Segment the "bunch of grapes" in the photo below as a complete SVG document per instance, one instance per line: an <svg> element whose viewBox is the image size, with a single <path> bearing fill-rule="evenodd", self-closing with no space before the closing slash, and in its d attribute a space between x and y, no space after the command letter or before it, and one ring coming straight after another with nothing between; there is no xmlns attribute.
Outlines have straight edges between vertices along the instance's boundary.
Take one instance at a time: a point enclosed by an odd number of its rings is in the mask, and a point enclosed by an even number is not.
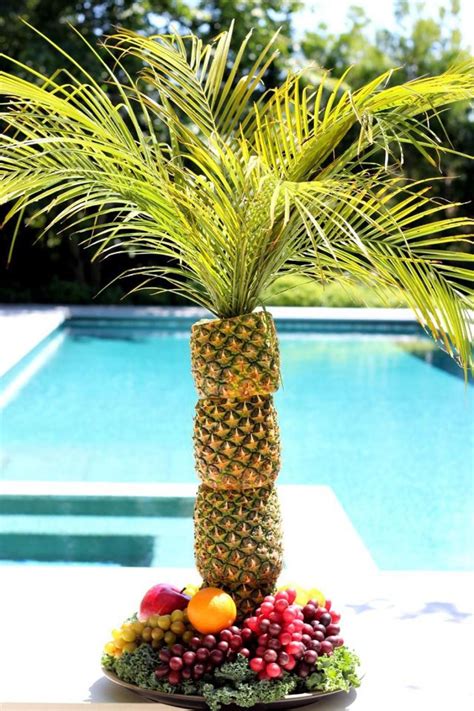
<svg viewBox="0 0 474 711"><path fill-rule="evenodd" d="M170 684L175 685L179 684L183 681L192 679L198 682L206 673L210 673L227 661L235 661L237 653L248 658L250 654L249 648L245 646L247 641L252 637L252 631L247 628L241 629L235 625L215 635L211 634L203 635L195 633L186 645L177 643L168 648L163 648L159 653L160 663L155 672L158 679L166 679Z"/></svg>
<svg viewBox="0 0 474 711"><path fill-rule="evenodd" d="M143 621L127 621L118 629L112 630L112 640L105 645L104 650L107 654L118 657L124 652L132 652L141 644L145 642L157 649L165 645L172 646L180 640L187 644L194 635L193 630L187 618L186 610L174 610L171 614L161 615L153 615Z"/></svg>
<svg viewBox="0 0 474 711"><path fill-rule="evenodd" d="M334 648L343 644L338 623L341 617L336 613L330 611L331 603L327 600L324 607L320 607L316 601L312 600L302 607L295 604L296 592L292 590L279 591L275 596L267 596L254 615L245 620L242 632L246 629L251 631L252 637L249 641L252 651L249 666L262 679L280 678L284 671L291 671L303 679L313 671L319 656L332 654ZM256 640L256 646L251 643Z"/></svg>

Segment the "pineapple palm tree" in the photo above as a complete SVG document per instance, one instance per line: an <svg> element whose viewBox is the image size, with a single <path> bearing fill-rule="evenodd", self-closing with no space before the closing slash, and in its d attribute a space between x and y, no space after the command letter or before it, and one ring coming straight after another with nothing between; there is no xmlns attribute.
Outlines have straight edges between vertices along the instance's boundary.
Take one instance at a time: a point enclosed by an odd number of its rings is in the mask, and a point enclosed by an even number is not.
<svg viewBox="0 0 474 711"><path fill-rule="evenodd" d="M348 88L346 75L339 82L323 76L314 88L303 71L289 75L276 90L261 91L263 76L277 55L272 41L264 48L247 75L238 76L248 37L230 60L231 30L206 46L193 35L144 37L122 30L108 40L101 53L89 47L110 78L107 90L60 49L69 68L51 78L23 65L31 80L18 79L14 72L1 74L0 202L9 204L5 222L18 217L17 229L26 208L47 217L46 231L64 222L81 235L94 260L126 251L145 256L150 265L129 269L122 277L134 279L133 289L175 290L218 317L195 324L191 334L192 368L198 395L194 435L196 467L201 481L195 508L195 549L197 566L206 584L224 587L236 597L242 614L252 608L271 590L281 569L282 538L275 482L280 460L278 425L272 397L279 384L278 344L272 317L260 307L265 290L281 275L298 274L324 282L363 282L378 288L392 287L402 292L425 330L468 370L471 360L468 311L472 304L470 255L459 251L465 246L470 219L448 216L455 205L431 199L429 183L405 180L399 169L406 143L435 166L445 150L428 119L450 104L474 96L473 63L454 66L441 75L390 87L390 73L382 74L354 93ZM129 56L143 63L143 72L135 78L126 73Z"/></svg>

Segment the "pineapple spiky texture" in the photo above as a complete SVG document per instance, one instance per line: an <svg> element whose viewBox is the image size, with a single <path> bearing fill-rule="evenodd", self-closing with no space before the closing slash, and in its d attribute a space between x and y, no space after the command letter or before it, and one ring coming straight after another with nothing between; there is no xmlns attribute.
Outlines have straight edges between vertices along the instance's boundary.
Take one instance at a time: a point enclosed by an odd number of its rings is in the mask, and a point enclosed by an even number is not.
<svg viewBox="0 0 474 711"><path fill-rule="evenodd" d="M282 565L281 520L277 494L274 486L236 490L219 490L200 485L196 502L197 526L195 545L197 567L206 584L227 589L236 600L241 614L254 607L273 590Z"/></svg>
<svg viewBox="0 0 474 711"><path fill-rule="evenodd" d="M241 616L251 611L274 587L282 566L282 536L279 506L274 482L279 472L280 458L279 430L272 395L279 385L279 354L275 327L271 316L262 312L231 318L202 322L193 326L191 339L192 369L196 386L201 399L197 402L194 431L194 447L196 466L201 481L195 507L195 553L197 566L205 585L224 587L234 596Z"/></svg>
<svg viewBox="0 0 474 711"><path fill-rule="evenodd" d="M208 398L200 400L196 407L194 434L195 457L197 472L203 483L210 487L228 489L242 489L265 486L277 477L280 465L279 431L272 397L255 396L249 400L240 401Z"/></svg>
<svg viewBox="0 0 474 711"><path fill-rule="evenodd" d="M278 389L280 376L279 369L279 354L275 328L272 317L264 311L226 319L220 319L197 323L192 328L191 344L193 377L200 398L248 399L256 395L269 395Z"/></svg>

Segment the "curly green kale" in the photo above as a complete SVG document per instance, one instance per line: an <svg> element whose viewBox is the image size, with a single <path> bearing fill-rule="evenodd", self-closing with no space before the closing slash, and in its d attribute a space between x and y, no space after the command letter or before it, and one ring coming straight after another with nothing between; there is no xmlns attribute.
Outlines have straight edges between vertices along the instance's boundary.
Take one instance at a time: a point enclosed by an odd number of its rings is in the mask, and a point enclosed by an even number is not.
<svg viewBox="0 0 474 711"><path fill-rule="evenodd" d="M361 683L356 671L360 661L356 654L343 645L342 647L336 648L331 656L323 656L318 659L315 672L306 679L306 688L310 691L319 691L328 692L341 690L348 691L352 687L358 687Z"/></svg>
<svg viewBox="0 0 474 711"><path fill-rule="evenodd" d="M255 674L249 667L247 659L243 655L239 655L235 661L225 663L219 668L215 669L214 674L214 679L221 679L235 683L239 683L249 681L255 679Z"/></svg>
<svg viewBox="0 0 474 711"><path fill-rule="evenodd" d="M245 657L239 655L236 661L224 664L220 668L215 670L211 681L200 684L200 691L211 711L219 711L222 705L235 704L243 708L249 708L259 703L268 703L282 698L296 688L297 678L286 675L282 680L262 681L257 680L255 673L249 668L248 661Z"/></svg>
<svg viewBox="0 0 474 711"><path fill-rule="evenodd" d="M236 682L234 686L227 685L220 687L216 687L209 683L201 685L201 692L205 700L211 711L219 711L222 705L233 704L243 708L249 708L260 703L269 703L273 701L281 699L294 690L297 684L297 679L289 676L280 680L264 681L256 681L244 683L240 682Z"/></svg>
<svg viewBox="0 0 474 711"><path fill-rule="evenodd" d="M114 660L114 670L118 677L124 681L130 683L146 688L157 688L158 681L154 673L159 663L158 655L150 645L144 644L132 652L125 652Z"/></svg>

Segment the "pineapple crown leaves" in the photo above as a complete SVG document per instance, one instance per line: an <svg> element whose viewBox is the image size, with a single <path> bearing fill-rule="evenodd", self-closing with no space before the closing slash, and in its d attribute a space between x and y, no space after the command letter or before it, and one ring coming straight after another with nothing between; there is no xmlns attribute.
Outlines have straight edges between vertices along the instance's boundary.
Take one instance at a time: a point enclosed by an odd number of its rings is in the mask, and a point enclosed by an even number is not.
<svg viewBox="0 0 474 711"><path fill-rule="evenodd" d="M390 70L353 92L350 87L350 69L337 81L323 71L315 81L315 68L292 73L276 89L261 90L265 73L277 55L276 36L263 49L246 75L239 71L249 38L231 52L232 27L207 45L195 36L160 35L148 38L121 29L98 50L88 45L108 78L106 88L56 45L52 45L70 68L49 77L12 59L12 72L0 72L1 120L4 129L0 139L0 203L9 205L4 222L32 213L46 216L46 230L69 228L78 233L97 259L126 251L147 256L147 265L127 270L122 276L133 280L132 290L175 290L222 318L250 312L263 301L265 290L282 274L303 274L322 281L353 280L377 286L389 285L402 291L426 330L467 367L471 360L468 312L472 305L472 256L465 251L474 222L465 217L448 217L457 205L430 198L429 183L403 180L398 169L407 143L436 168L443 153L454 151L443 143L433 127L446 106L474 97L474 61L455 65L439 76L422 78L392 86ZM127 68L130 57L144 65L138 76L131 76ZM19 67L27 79L15 75Z"/></svg>

